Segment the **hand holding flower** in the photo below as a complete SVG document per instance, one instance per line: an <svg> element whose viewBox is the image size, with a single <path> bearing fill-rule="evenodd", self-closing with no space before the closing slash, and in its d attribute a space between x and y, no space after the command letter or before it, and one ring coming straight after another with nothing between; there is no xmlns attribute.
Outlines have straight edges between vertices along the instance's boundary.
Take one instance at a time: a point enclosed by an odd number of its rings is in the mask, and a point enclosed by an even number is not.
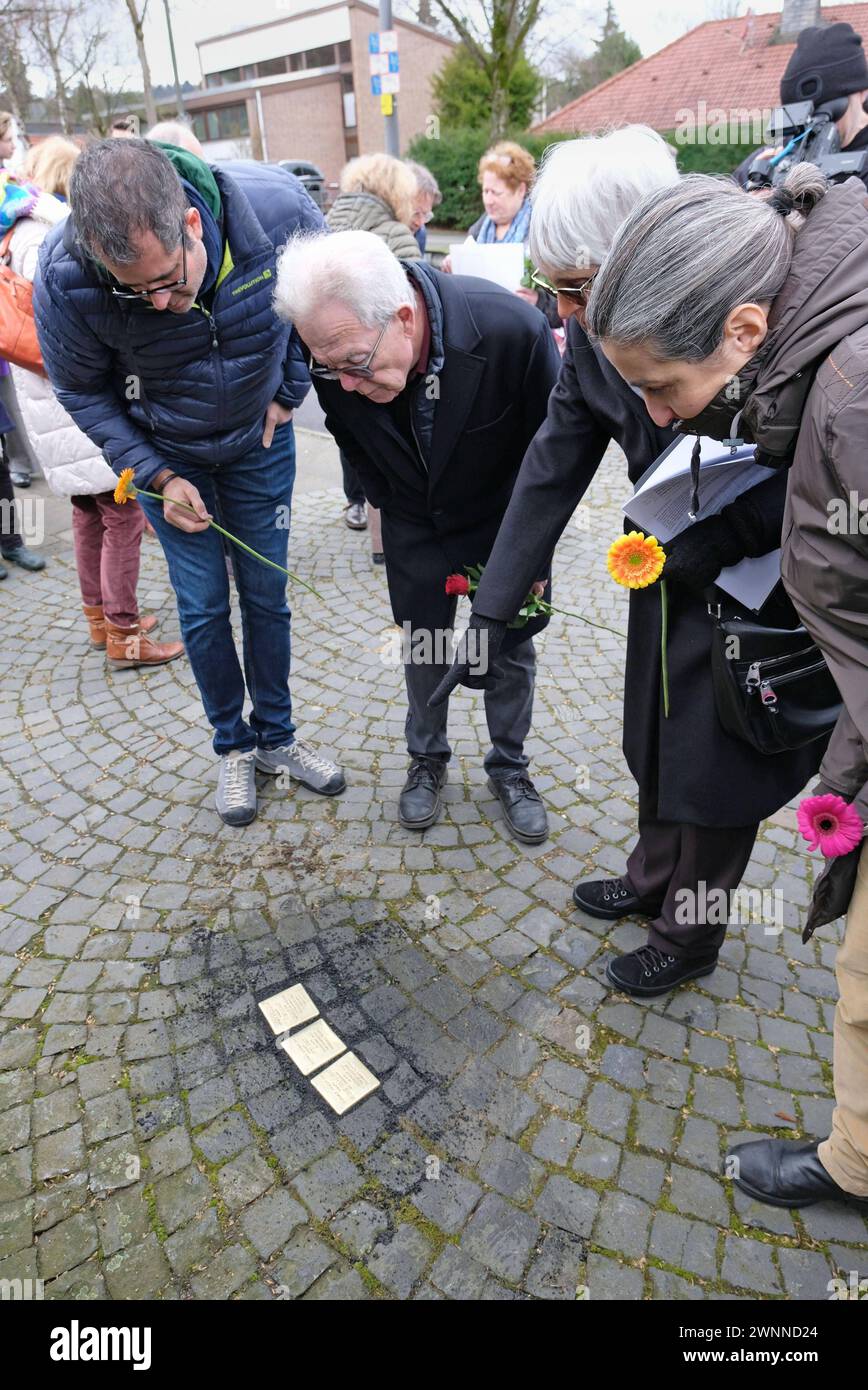
<svg viewBox="0 0 868 1390"><path fill-rule="evenodd" d="M835 858L848 854L860 844L864 831L864 825L857 811L838 794L829 793L805 798L800 804L797 811L797 820L800 832L812 851L818 848L826 858Z"/></svg>

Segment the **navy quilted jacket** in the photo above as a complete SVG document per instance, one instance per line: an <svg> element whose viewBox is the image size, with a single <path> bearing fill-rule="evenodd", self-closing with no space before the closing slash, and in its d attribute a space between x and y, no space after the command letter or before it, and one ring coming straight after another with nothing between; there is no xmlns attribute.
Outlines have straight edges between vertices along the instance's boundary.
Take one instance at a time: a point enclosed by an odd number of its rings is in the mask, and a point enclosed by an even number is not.
<svg viewBox="0 0 868 1390"><path fill-rule="evenodd" d="M208 469L234 461L261 443L265 411L272 399L293 407L300 404L310 387L305 355L295 331L279 320L272 309L276 253L295 231L322 229L322 216L298 180L286 171L252 162L233 164L231 177L218 166L211 166L222 200L224 236L228 239L234 267L215 291L210 313L197 306L180 315L112 296L106 276L77 246L72 216L45 238L34 288L34 310L45 366L60 401L78 425L103 452L116 472L132 467L137 485L145 489L161 468L191 463Z"/></svg>

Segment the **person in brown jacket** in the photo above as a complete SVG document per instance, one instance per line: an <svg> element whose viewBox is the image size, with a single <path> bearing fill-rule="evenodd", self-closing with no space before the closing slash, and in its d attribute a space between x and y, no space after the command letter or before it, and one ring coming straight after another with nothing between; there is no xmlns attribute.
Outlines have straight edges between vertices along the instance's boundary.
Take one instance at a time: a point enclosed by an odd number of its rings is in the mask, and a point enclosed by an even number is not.
<svg viewBox="0 0 868 1390"><path fill-rule="evenodd" d="M822 650L844 705L820 769L820 791L837 794L862 820L843 807L843 818L855 821L854 847L838 846L815 890L803 937L850 909L836 966L840 995L835 1022L834 1071L836 1103L830 1136L822 1141L763 1139L733 1147L725 1171L753 1198L776 1206L799 1207L827 1200L847 1202L868 1213L868 844L863 837L868 815L868 345L868 198L859 179L828 187L819 169L803 161L767 196L748 195L730 181L697 175L645 198L625 220L596 279L588 309L588 327L617 371L643 395L647 410L658 426L680 417L690 429L719 439L740 437L756 443L758 462L789 468L782 538L782 579L801 621Z"/></svg>

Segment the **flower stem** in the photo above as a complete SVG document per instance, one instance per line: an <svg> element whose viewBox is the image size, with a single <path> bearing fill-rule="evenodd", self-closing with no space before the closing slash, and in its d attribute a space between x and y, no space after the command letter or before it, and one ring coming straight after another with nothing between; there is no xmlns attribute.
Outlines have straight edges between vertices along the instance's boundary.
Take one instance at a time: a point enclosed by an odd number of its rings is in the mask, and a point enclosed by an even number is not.
<svg viewBox="0 0 868 1390"><path fill-rule="evenodd" d="M664 711L664 717L669 718L669 685L667 645L668 641L668 595L666 579L660 579L661 612L661 659Z"/></svg>
<svg viewBox="0 0 868 1390"><path fill-rule="evenodd" d="M315 596L323 601L321 595L308 583L291 571L262 555L226 530L212 519L208 524L242 549L263 563L288 576L291 580L312 592ZM138 495L142 495L163 503L167 500L173 505L185 509L198 518L198 513L189 504L173 499L167 499L163 496L140 488L128 492L128 497L133 498Z"/></svg>

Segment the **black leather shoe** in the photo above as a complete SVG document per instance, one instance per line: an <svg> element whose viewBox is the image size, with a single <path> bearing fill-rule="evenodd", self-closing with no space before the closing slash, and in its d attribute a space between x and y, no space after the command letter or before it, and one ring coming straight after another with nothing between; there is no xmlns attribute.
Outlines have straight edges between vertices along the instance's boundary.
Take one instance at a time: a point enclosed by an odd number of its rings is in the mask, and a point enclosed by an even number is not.
<svg viewBox="0 0 868 1390"><path fill-rule="evenodd" d="M445 761L429 758L416 758L411 762L407 779L399 799L399 822L405 828L421 830L429 827L438 819L441 807L440 791L447 779L447 765Z"/></svg>
<svg viewBox="0 0 868 1390"><path fill-rule="evenodd" d="M824 1201L844 1202L868 1214L868 1198L849 1193L838 1185L822 1165L817 1152L820 1141L809 1142L774 1139L765 1139L737 1145L728 1153L724 1171L732 1176L737 1186L754 1199L773 1206L788 1208L806 1207Z"/></svg>
<svg viewBox="0 0 868 1390"><path fill-rule="evenodd" d="M41 556L23 546L2 551L3 559L8 563L14 564L28 571L39 571L45 568L46 562Z"/></svg>
<svg viewBox="0 0 868 1390"><path fill-rule="evenodd" d="M655 917L660 909L644 903L621 878L581 881L573 888L573 900L576 906L590 915L605 920L616 920L624 916L633 915Z"/></svg>
<svg viewBox="0 0 868 1390"><path fill-rule="evenodd" d="M704 958L688 960L661 953L655 946L646 945L609 962L606 971L607 979L620 990L635 997L651 997L664 994L689 980L712 973L717 964L717 952Z"/></svg>
<svg viewBox="0 0 868 1390"><path fill-rule="evenodd" d="M530 778L524 772L517 770L489 775L488 786L501 802L505 821L511 833L521 842L534 844L543 842L548 837L548 820L544 805Z"/></svg>

